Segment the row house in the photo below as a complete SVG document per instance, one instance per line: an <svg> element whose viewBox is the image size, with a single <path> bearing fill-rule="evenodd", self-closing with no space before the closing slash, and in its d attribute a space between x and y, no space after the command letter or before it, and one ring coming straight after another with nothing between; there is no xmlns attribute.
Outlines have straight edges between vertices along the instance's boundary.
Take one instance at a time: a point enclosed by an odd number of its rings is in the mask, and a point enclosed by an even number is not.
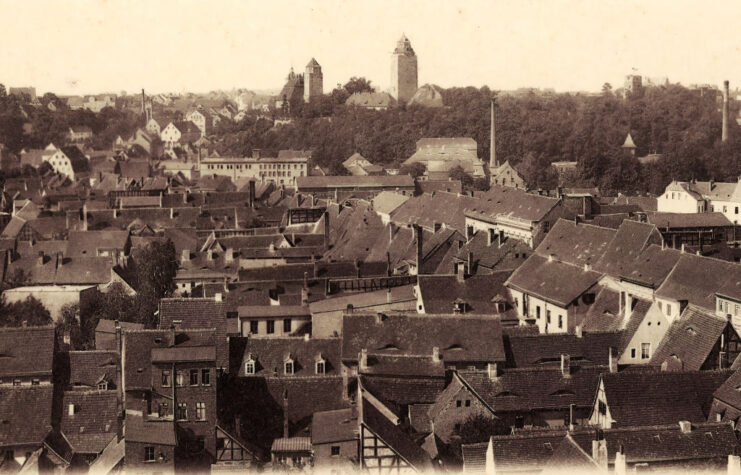
<svg viewBox="0 0 741 475"><path fill-rule="evenodd" d="M260 150L253 150L252 157L212 157L200 159L200 170L202 175L212 175L225 176L234 180L246 178L288 186L295 187L298 177L307 177L307 170L309 153L301 154L280 154L276 157L263 156Z"/></svg>

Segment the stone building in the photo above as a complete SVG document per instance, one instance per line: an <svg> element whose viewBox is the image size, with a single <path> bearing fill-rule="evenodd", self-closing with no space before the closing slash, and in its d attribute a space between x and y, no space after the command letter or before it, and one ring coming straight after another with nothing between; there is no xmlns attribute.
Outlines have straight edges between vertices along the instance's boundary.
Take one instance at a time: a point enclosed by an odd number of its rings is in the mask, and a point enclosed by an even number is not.
<svg viewBox="0 0 741 475"><path fill-rule="evenodd" d="M304 77L304 102L311 102L313 99L321 97L323 93L323 76L321 67L314 57L306 66Z"/></svg>
<svg viewBox="0 0 741 475"><path fill-rule="evenodd" d="M393 53L391 67L391 94L395 99L401 103L407 103L414 95L418 88L418 77L417 58L409 40L404 34L397 43L396 47Z"/></svg>

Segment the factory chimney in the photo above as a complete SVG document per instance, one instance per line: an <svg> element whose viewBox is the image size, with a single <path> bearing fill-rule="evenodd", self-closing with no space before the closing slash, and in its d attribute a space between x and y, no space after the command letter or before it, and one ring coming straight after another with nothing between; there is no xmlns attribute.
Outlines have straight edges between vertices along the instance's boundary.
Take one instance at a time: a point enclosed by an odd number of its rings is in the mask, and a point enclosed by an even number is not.
<svg viewBox="0 0 741 475"><path fill-rule="evenodd" d="M728 126L729 104L729 81L725 79L724 84L723 96L722 117L722 141L725 142L728 137Z"/></svg>
<svg viewBox="0 0 741 475"><path fill-rule="evenodd" d="M495 106L495 100L492 96L491 100L490 123L490 163L489 165L490 173L499 166L498 162L496 158L495 141L495 114L494 110Z"/></svg>

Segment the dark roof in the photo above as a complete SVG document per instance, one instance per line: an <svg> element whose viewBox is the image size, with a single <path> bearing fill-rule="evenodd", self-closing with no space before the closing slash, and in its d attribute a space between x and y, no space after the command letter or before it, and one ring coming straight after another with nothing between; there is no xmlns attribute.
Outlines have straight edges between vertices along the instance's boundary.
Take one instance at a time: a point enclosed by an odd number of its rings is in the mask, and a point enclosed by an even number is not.
<svg viewBox="0 0 741 475"><path fill-rule="evenodd" d="M342 337L342 359L348 361L356 361L361 349L367 349L368 353L383 354L431 355L434 347L438 347L444 362L493 362L506 360L503 346L501 325L498 319L484 316L446 315L345 314L343 318Z"/></svg>
<svg viewBox="0 0 741 475"><path fill-rule="evenodd" d="M364 188L389 187L414 188L414 179L408 175L393 175L391 176L305 176L296 178L296 185L298 190L318 188Z"/></svg>
<svg viewBox="0 0 741 475"><path fill-rule="evenodd" d="M686 300L690 303L708 310L715 310L716 305L715 294L728 280L739 275L741 268L735 263L697 256L692 254L682 254L679 260L656 292L656 296L676 300Z"/></svg>
<svg viewBox="0 0 741 475"><path fill-rule="evenodd" d="M434 224L445 225L460 232L465 232L465 210L479 205L480 199L455 193L440 192L426 193L408 199L394 210L391 215L391 221L399 225L412 224L417 224L428 229L434 229Z"/></svg>
<svg viewBox="0 0 741 475"><path fill-rule="evenodd" d="M337 338L329 338L325 339L296 337L233 337L229 339L230 353L230 372L245 377L245 363L250 356L255 363L255 376L272 376L294 378L322 376L316 374L315 364L320 358L325 361L325 376L335 376L340 375L341 366L340 353L341 340ZM293 376L284 374L284 364L289 357L294 361L294 372Z"/></svg>
<svg viewBox="0 0 741 475"><path fill-rule="evenodd" d="M55 345L55 333L53 327L24 327L20 328L0 328L0 377L35 376L50 376L52 372L53 360Z"/></svg>
<svg viewBox="0 0 741 475"><path fill-rule="evenodd" d="M117 434L118 425L117 402L117 391L95 391L65 391L62 408L61 430L76 453L87 454L99 454ZM70 415L70 406L74 407L74 414Z"/></svg>
<svg viewBox="0 0 741 475"><path fill-rule="evenodd" d="M655 225L661 229L711 227L729 227L734 226L724 214L719 212L703 213L678 213L656 212L648 212L647 215L648 222Z"/></svg>
<svg viewBox="0 0 741 475"><path fill-rule="evenodd" d="M70 231L68 239L67 252L65 256L71 257L84 256L97 256L97 250L109 250L113 249L122 252L125 250L129 237L128 231L121 231L106 230L102 231Z"/></svg>
<svg viewBox="0 0 741 475"><path fill-rule="evenodd" d="M549 461L548 459L546 472L553 470L565 471L581 473L585 471L593 472L598 471L602 468L580 445L574 438L571 433L567 433L566 435L556 447Z"/></svg>
<svg viewBox="0 0 741 475"><path fill-rule="evenodd" d="M119 357L117 351L107 350L90 350L86 351L72 351L68 352L69 358L70 375L68 385L74 387L79 386L91 388L97 388L98 383L104 381L117 384L117 369L119 362Z"/></svg>
<svg viewBox="0 0 741 475"><path fill-rule="evenodd" d="M525 192L524 190L507 187L493 186L490 190L481 194L481 200L465 212L465 216L490 222L498 218L507 218L538 222L544 218L551 210L560 203L560 199Z"/></svg>
<svg viewBox="0 0 741 475"><path fill-rule="evenodd" d="M488 233L480 231L474 234L457 252L456 257L458 260L467 261L469 252L473 254L473 272L478 273L482 272L482 268L498 270L513 270L520 266L528 256L532 254L530 247L527 243L519 239L505 238L500 246L496 239L490 245Z"/></svg>
<svg viewBox="0 0 741 475"><path fill-rule="evenodd" d="M142 417L137 415L127 414L126 421L126 428L125 437L127 441L160 445L173 446L177 445L177 440L174 422L165 420L146 420Z"/></svg>
<svg viewBox="0 0 741 475"><path fill-rule="evenodd" d="M389 421L377 408L363 398L362 405L362 418L361 423L388 445L393 451L418 471L431 470L433 467L430 457L422 448L415 443L413 439L398 426Z"/></svg>
<svg viewBox="0 0 741 475"><path fill-rule="evenodd" d="M86 172L90 170L89 162L87 158L80 149L76 146L66 146L59 149L69 158L72 168L75 173Z"/></svg>
<svg viewBox="0 0 741 475"><path fill-rule="evenodd" d="M503 319L510 309L508 294L504 284L511 273L510 271L502 271L489 274L481 274L469 276L461 282L456 275L422 275L418 277L418 286L425 312L432 314L440 314L453 312L456 301L465 303L466 307L465 313L494 315L499 314ZM497 301L505 302L506 308L500 313L497 309ZM517 318L513 313L512 318Z"/></svg>
<svg viewBox="0 0 741 475"><path fill-rule="evenodd" d="M146 160L138 160L132 159L125 162L121 162L118 164L120 176L126 178L137 178L149 177L151 174L151 168L149 162Z"/></svg>
<svg viewBox="0 0 741 475"><path fill-rule="evenodd" d="M99 319L95 331L103 333L115 333L115 321L106 319ZM144 328L144 325L139 323L123 322L119 322L119 326L120 326L122 330L140 330Z"/></svg>
<svg viewBox="0 0 741 475"><path fill-rule="evenodd" d="M507 365L518 368L560 365L561 354L569 355L571 362L582 366L586 365L607 366L609 362L609 347L614 348L613 355L618 356L617 349L621 346L622 336L622 331L591 333L583 332L581 337L572 334L505 335L504 340L508 358Z"/></svg>
<svg viewBox="0 0 741 475"><path fill-rule="evenodd" d="M184 362L216 362L216 350L215 346L197 346L195 347L179 347L151 348L151 362L156 363L171 362L169 363Z"/></svg>
<svg viewBox="0 0 741 475"><path fill-rule="evenodd" d="M672 270L682 255L680 251L669 248L663 249L657 245L650 245L645 249L631 265L623 270L620 276L622 278L641 283L655 289L659 287Z"/></svg>
<svg viewBox="0 0 741 475"><path fill-rule="evenodd" d="M572 403L582 409L591 407L598 384L600 374L606 371L605 366L583 366L571 365L569 375L564 375L560 367L535 367L512 369L506 369L492 379L486 371L459 371L458 374L463 382L469 387L490 407L496 412L523 411L558 409L568 409Z"/></svg>
<svg viewBox="0 0 741 475"><path fill-rule="evenodd" d="M219 302L211 298L165 298L160 300L160 316L159 329L168 330L178 320L177 327L183 329L215 329L217 367L228 367L228 350L226 340L226 335L228 331L228 325L226 317L227 303Z"/></svg>
<svg viewBox="0 0 741 475"><path fill-rule="evenodd" d="M693 422L704 422L707 418L712 401L714 392L733 374L733 370L720 370L716 371L684 371L680 372L668 371L625 371L617 373L605 373L602 378L609 412L617 427L649 425L674 424L681 420Z"/></svg>
<svg viewBox="0 0 741 475"><path fill-rule="evenodd" d="M544 257L551 255L558 261L579 266L586 264L595 265L602 257L611 242L616 236L616 230L585 224L577 224L573 221L559 219L536 249L537 253Z"/></svg>
<svg viewBox="0 0 741 475"><path fill-rule="evenodd" d="M313 445L344 441L355 440L358 438L357 425L357 416L354 408L348 408L329 411L316 412L313 416L311 430L311 442Z"/></svg>
<svg viewBox="0 0 741 475"><path fill-rule="evenodd" d="M690 304L678 319L673 322L653 355L650 364L660 365L666 361L670 368L679 368L683 370L692 371L703 369L704 364L727 327L735 332L730 322L724 317L716 315L714 311L708 311Z"/></svg>
<svg viewBox="0 0 741 475"><path fill-rule="evenodd" d="M620 276L632 270L632 264L649 244L661 244L661 236L655 226L630 220L624 220L614 235L614 239L610 242L602 256L595 265L595 269L613 276Z"/></svg>
<svg viewBox="0 0 741 475"><path fill-rule="evenodd" d="M28 386L0 388L0 428L0 447L9 446L40 445L52 428L52 409L54 388L51 384L43 386Z"/></svg>
<svg viewBox="0 0 741 475"><path fill-rule="evenodd" d="M553 259L535 254L527 259L511 276L507 282L507 286L539 297L563 307L567 306L591 287L601 278L601 274L597 272Z"/></svg>
<svg viewBox="0 0 741 475"><path fill-rule="evenodd" d="M433 404L446 387L444 374L436 377L422 376L418 377L412 376L403 377L384 375L361 374L360 378L363 388L379 400L390 410L400 417L404 415L405 410L408 406L416 404Z"/></svg>

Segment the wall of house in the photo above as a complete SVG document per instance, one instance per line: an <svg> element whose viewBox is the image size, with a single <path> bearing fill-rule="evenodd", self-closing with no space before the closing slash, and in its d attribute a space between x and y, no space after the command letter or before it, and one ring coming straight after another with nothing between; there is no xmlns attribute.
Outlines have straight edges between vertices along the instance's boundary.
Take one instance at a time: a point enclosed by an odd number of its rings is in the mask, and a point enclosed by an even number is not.
<svg viewBox="0 0 741 475"><path fill-rule="evenodd" d="M711 200L709 205L710 210L716 212L720 212L734 224L738 224L741 219L741 214L738 213L741 211L741 202L733 201L729 201Z"/></svg>
<svg viewBox="0 0 741 475"><path fill-rule="evenodd" d="M124 462L126 473L143 474L150 474L155 472L162 473L174 473L175 446L170 446L144 443L127 440L125 446L125 462ZM155 451L155 462L145 462L145 447L154 447ZM160 454L164 457L164 461L159 461Z"/></svg>
<svg viewBox="0 0 741 475"><path fill-rule="evenodd" d="M444 407L433 420L435 435L440 438L443 442L448 443L457 435L459 427L464 424L467 419L477 416L483 416L494 417L490 410L473 394L455 378L448 386L438 398L436 404L442 403Z"/></svg>
<svg viewBox="0 0 741 475"><path fill-rule="evenodd" d="M307 160L296 161L295 159L289 160L280 160L276 158L248 159L241 158L237 159L216 159L211 159L200 164L201 176L212 175L227 176L233 179L248 178L273 182L286 185L295 186L296 177L307 176Z"/></svg>
<svg viewBox="0 0 741 475"><path fill-rule="evenodd" d="M369 430L362 424L360 432L361 436L361 467L367 470L380 473L412 474L418 472L402 459L378 437Z"/></svg>
<svg viewBox="0 0 741 475"><path fill-rule="evenodd" d="M668 330L670 322L666 315L659 308L657 302L654 302L649 309L630 341L626 346L624 351L617 362L620 364L647 364ZM642 344L648 344L648 356L644 358L642 351Z"/></svg>
<svg viewBox="0 0 741 475"><path fill-rule="evenodd" d="M330 469L334 466L347 464L348 459L356 459L358 455L358 440L353 440L334 442L323 444L315 444L312 446L314 453L314 467L321 469ZM332 455L331 452L332 447L339 447L339 455Z"/></svg>
<svg viewBox="0 0 741 475"><path fill-rule="evenodd" d="M731 315L733 325L737 330L741 328L741 303L727 298L716 295L716 314L719 316L726 317L727 315Z"/></svg>
<svg viewBox="0 0 741 475"><path fill-rule="evenodd" d="M312 320L311 316L289 316L287 317L274 318L260 317L240 318L240 327L242 336L246 336L250 335L251 329L251 322L257 322L257 333L251 333L261 337L283 337L298 333L309 333ZM272 321L274 325L274 333L268 333L268 321ZM284 320L290 321L290 331L284 331Z"/></svg>
<svg viewBox="0 0 741 475"><path fill-rule="evenodd" d="M657 211L661 212L684 213L693 213L704 212L706 211L704 201L700 201L683 191L671 191L667 190L664 194L660 195L657 199Z"/></svg>
<svg viewBox="0 0 741 475"><path fill-rule="evenodd" d="M86 288L58 286L30 286L28 287L19 287L6 290L3 294L8 304L23 301L28 297L32 297L40 301L49 312L52 318L55 322L60 319L62 308L66 305L80 304L83 294L96 291L94 286Z"/></svg>
<svg viewBox="0 0 741 475"><path fill-rule="evenodd" d="M594 401L594 405L592 409L592 413L589 419L589 423L600 427L604 429L611 427L614 420L611 416L607 400L603 382L600 378L597 394Z"/></svg>
<svg viewBox="0 0 741 475"><path fill-rule="evenodd" d="M283 265L288 263L287 259L279 257L274 258L249 259L241 258L239 260L239 268L242 269L259 268L270 267L276 265Z"/></svg>
<svg viewBox="0 0 741 475"><path fill-rule="evenodd" d="M509 289L512 297L519 317L524 318L532 319L538 327L540 333L566 333L569 329L569 313L568 309L550 303L541 298L526 294L514 289ZM550 325L548 322L548 313L550 310ZM540 312L538 315L538 308L540 308ZM559 327L559 317L561 322Z"/></svg>

